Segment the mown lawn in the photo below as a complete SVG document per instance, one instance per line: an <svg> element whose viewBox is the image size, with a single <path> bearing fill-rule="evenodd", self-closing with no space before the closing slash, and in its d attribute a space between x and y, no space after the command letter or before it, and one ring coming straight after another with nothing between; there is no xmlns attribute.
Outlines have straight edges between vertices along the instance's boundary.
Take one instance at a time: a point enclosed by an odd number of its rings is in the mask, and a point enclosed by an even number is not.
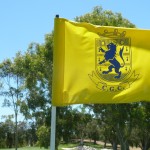
<svg viewBox="0 0 150 150"><path fill-rule="evenodd" d="M78 143L77 143L63 144L65 143L59 145L59 150L62 150L62 148L71 148L76 147L80 144ZM37 147L24 147L22 148L18 148L18 150L50 150L48 149ZM99 145L93 145L92 143L86 142L85 145L88 146L95 147L93 148L99 149L103 146ZM0 147L0 150L15 150L15 148L7 149L8 148L4 149L1 149Z"/></svg>
<svg viewBox="0 0 150 150"><path fill-rule="evenodd" d="M23 148L18 148L18 150L50 150L48 149L37 147L21 147ZM0 147L0 150L15 150L15 148L3 148L1 149ZM63 147L64 146L60 146L59 150L61 150Z"/></svg>
<svg viewBox="0 0 150 150"><path fill-rule="evenodd" d="M24 147L22 148L18 148L18 150L50 150L48 149L37 147ZM59 150L62 150L62 148L68 148L75 147L75 145L73 144L64 144L59 146ZM5 148L1 149L0 147L0 150L15 150L15 148L11 148L11 149L6 148L4 149Z"/></svg>
<svg viewBox="0 0 150 150"><path fill-rule="evenodd" d="M59 146L59 150L62 150L62 148L71 148L79 146L79 143L72 143L70 144L60 144ZM102 148L104 146L99 144L94 145L93 143L88 142L84 142L85 147L86 146L89 146L97 149L98 150Z"/></svg>
<svg viewBox="0 0 150 150"><path fill-rule="evenodd" d="M77 144L69 143L71 144L60 144L58 148L60 150L62 150L62 148L70 148L77 147L79 145Z"/></svg>
<svg viewBox="0 0 150 150"><path fill-rule="evenodd" d="M34 147L25 147L21 148L18 148L18 150L44 150L44 148ZM15 150L15 148L10 148L12 149L8 148L10 149L5 148L7 149L1 149L0 147L0 150Z"/></svg>

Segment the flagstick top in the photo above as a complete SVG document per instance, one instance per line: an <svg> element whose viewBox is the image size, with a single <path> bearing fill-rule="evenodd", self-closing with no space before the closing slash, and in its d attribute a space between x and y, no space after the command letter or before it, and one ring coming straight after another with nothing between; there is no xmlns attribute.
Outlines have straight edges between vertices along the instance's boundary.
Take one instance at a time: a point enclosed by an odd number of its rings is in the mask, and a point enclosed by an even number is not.
<svg viewBox="0 0 150 150"><path fill-rule="evenodd" d="M57 13L56 18L59 18L59 15Z"/></svg>

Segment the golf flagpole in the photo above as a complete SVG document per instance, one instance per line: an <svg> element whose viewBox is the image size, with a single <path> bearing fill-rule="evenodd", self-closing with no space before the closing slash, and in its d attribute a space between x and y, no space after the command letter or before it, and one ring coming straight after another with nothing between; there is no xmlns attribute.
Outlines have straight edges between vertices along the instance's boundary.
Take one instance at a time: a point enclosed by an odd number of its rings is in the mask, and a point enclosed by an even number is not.
<svg viewBox="0 0 150 150"><path fill-rule="evenodd" d="M55 137L56 133L56 106L52 106L51 113L51 133L50 146L50 150L55 150L55 141L56 135Z"/></svg>
<svg viewBox="0 0 150 150"><path fill-rule="evenodd" d="M51 113L51 130L50 143L50 150L55 150L56 135L56 106L53 106L52 104ZM56 18L59 18L59 15L56 15Z"/></svg>

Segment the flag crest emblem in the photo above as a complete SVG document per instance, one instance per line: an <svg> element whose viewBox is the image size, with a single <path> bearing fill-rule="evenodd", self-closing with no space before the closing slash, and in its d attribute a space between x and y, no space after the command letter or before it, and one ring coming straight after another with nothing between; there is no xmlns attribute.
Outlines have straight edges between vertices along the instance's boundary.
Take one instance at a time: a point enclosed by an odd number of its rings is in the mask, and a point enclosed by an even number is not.
<svg viewBox="0 0 150 150"><path fill-rule="evenodd" d="M100 37L95 39L95 71L92 72L92 74L89 74L90 79L95 83L97 88L103 91L114 92L116 92L124 90L131 87L129 86L134 82L130 82L131 78L135 81L138 77L140 75L135 75L135 70L132 71L132 54L131 43L131 39L130 37L126 37L126 31L120 32L116 29L111 32L106 31L105 29L103 33L98 33Z"/></svg>
<svg viewBox="0 0 150 150"><path fill-rule="evenodd" d="M96 59L95 66L96 72L101 79L111 82L120 82L120 81L125 79L130 73L132 69L132 60L131 45L131 41L129 37L125 37L125 32L119 33L118 30L114 30L114 32L108 32L106 29L103 34L100 34L100 38L98 39L96 39L96 44L95 49Z"/></svg>

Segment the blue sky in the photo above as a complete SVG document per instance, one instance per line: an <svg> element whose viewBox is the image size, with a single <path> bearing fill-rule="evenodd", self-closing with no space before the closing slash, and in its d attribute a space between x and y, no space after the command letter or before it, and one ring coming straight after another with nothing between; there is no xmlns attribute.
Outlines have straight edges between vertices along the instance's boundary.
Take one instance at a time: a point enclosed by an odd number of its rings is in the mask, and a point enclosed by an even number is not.
<svg viewBox="0 0 150 150"><path fill-rule="evenodd" d="M150 21L149 17L150 13L150 1L148 0L107 0L1 0L0 3L0 62L7 58L12 58L15 56L16 52L20 51L25 52L27 49L28 45L32 42L44 43L45 34L49 33L53 30L54 18L57 13L59 16L73 21L76 16L80 16L91 12L95 6L102 6L103 9L121 13L123 17L127 19L133 23L139 28L150 29ZM10 113L10 110L6 111L3 107L0 111L0 116L7 113ZM0 101L2 101L2 98L0 98Z"/></svg>

